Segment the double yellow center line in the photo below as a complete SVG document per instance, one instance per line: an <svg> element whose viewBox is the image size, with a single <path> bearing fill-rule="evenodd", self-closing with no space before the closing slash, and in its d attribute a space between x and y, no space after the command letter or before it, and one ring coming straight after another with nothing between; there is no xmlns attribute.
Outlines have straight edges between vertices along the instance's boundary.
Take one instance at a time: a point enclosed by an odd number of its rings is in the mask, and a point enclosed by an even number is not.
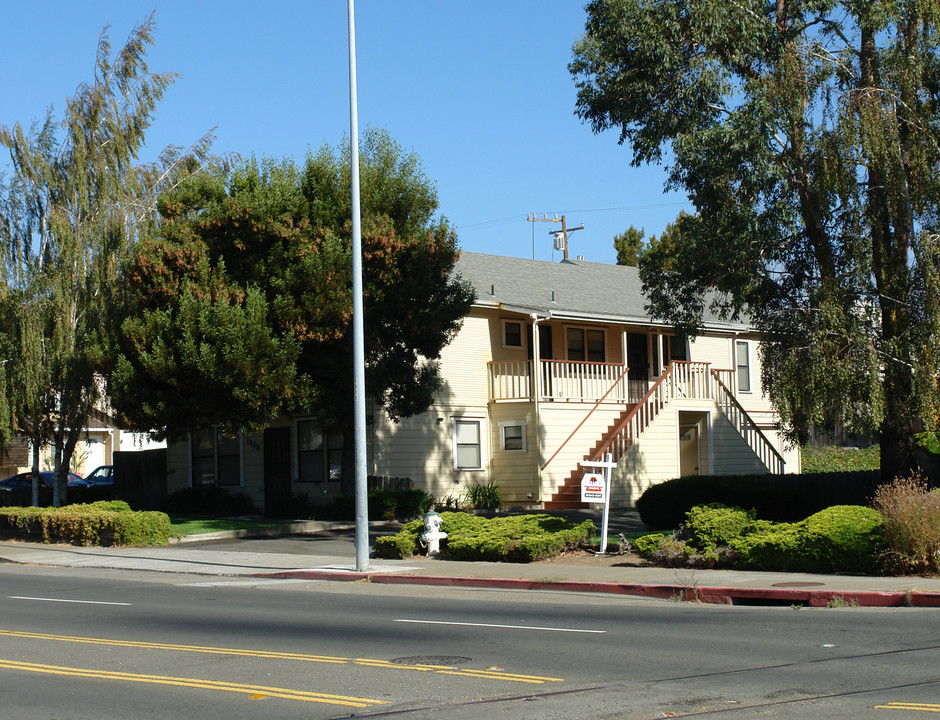
<svg viewBox="0 0 940 720"><path fill-rule="evenodd" d="M377 704L388 704L383 700L311 692L300 690L198 679L77 668L4 660L0 659L0 668L5 669L66 676L165 685L232 692L251 695L256 698L271 697L361 708Z"/></svg>
<svg viewBox="0 0 940 720"><path fill-rule="evenodd" d="M563 682L561 678L521 675L499 671L464 669L448 666L427 664L401 665L382 660L360 658L356 659L341 657L272 651L113 639L5 630L0 630L0 637L4 637L143 649L148 649L282 660L362 666L383 669L408 670L501 681L541 684L548 682ZM0 659L0 669L13 670L78 677L178 686L241 693L257 699L268 697L315 702L361 708L376 704L389 704L378 699L320 693L283 688L197 679L77 668Z"/></svg>

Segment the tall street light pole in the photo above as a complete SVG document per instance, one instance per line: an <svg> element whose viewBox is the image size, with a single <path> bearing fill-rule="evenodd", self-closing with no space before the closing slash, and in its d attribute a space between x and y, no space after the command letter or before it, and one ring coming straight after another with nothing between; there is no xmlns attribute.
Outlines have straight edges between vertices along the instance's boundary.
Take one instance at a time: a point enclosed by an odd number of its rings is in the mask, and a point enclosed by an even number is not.
<svg viewBox="0 0 940 720"><path fill-rule="evenodd" d="M367 464L365 394L365 365L364 338L360 201L356 56L355 41L354 0L348 0L349 66L350 96L350 116L352 224L353 336L355 474L356 524L355 542L356 552L356 570L369 570L368 498L367 493Z"/></svg>

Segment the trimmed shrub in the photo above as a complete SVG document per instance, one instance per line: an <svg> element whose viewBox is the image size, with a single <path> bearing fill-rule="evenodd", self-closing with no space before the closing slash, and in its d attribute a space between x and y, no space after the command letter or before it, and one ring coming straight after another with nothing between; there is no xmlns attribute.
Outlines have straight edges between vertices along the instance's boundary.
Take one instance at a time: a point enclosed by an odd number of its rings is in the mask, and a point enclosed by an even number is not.
<svg viewBox="0 0 940 720"><path fill-rule="evenodd" d="M441 529L449 535L442 543L442 552L457 560L476 560L526 562L547 558L578 545L592 536L596 529L590 520L575 526L560 518L544 515L528 515L488 518L465 513L443 512ZM416 520L404 526L397 535L377 539L375 549L378 557L409 557L417 552L423 527L422 520Z"/></svg>
<svg viewBox="0 0 940 720"><path fill-rule="evenodd" d="M662 533L652 533L650 534L641 536L631 541L630 545L634 552L643 557L648 559L652 557L653 553L660 548L663 541L667 536Z"/></svg>
<svg viewBox="0 0 940 720"><path fill-rule="evenodd" d="M930 491L922 477L915 475L908 478L897 478L892 482L881 486L876 492L873 504L875 509L879 511L884 521L886 542L885 563L893 570L903 573L940 573L940 491Z"/></svg>
<svg viewBox="0 0 940 720"><path fill-rule="evenodd" d="M736 555L735 567L741 569L759 569L779 571L798 571L803 570L798 552L799 532L799 523L777 523L755 532L732 540L730 544Z"/></svg>
<svg viewBox="0 0 940 720"><path fill-rule="evenodd" d="M121 509L106 509L113 501L105 501L89 505L70 505L59 508L0 508L0 526L26 539L41 539L45 543L66 542L85 546L104 545L166 545L170 537L170 522L168 516L160 512L137 512Z"/></svg>
<svg viewBox="0 0 940 720"><path fill-rule="evenodd" d="M879 570L879 558L885 550L883 518L876 510L859 506L842 505L831 507L814 514L801 523L798 549L804 570L810 572L847 572L874 573Z"/></svg>
<svg viewBox="0 0 940 720"><path fill-rule="evenodd" d="M687 514L693 507L715 503L719 503L731 507L754 508L757 517L775 521L797 520L802 518L799 511L800 503L798 495L790 489L758 482L756 476L693 476L683 477L656 484L648 488L636 502L636 508L644 524L651 529L668 529L678 527L685 519Z"/></svg>
<svg viewBox="0 0 940 720"><path fill-rule="evenodd" d="M419 536L423 531L424 525L422 520L415 520L404 525L400 531L393 535L378 537L375 542L375 553L377 557L389 559L401 559L410 557L418 553Z"/></svg>
<svg viewBox="0 0 940 720"><path fill-rule="evenodd" d="M652 534L636 540L633 545L641 555L665 566L719 567L730 566L741 569L759 569L779 571L877 573L880 569L879 558L885 546L882 519L875 510L859 506L833 506L796 523L775 523L755 519L754 512L712 504L693 508L687 515L688 525L672 535Z"/></svg>
<svg viewBox="0 0 940 720"><path fill-rule="evenodd" d="M883 521L877 511L859 506L834 506L821 511L798 523L779 524L732 541L732 547L738 555L736 566L747 569L812 572L854 572L875 574L880 571L879 557L884 549Z"/></svg>
<svg viewBox="0 0 940 720"><path fill-rule="evenodd" d="M701 550L706 550L729 546L732 540L752 532L769 524L768 521L757 521L754 509L746 510L736 507L729 507L720 503L712 503L707 505L697 506L689 510L686 516L686 529L689 535L689 542L695 547Z"/></svg>

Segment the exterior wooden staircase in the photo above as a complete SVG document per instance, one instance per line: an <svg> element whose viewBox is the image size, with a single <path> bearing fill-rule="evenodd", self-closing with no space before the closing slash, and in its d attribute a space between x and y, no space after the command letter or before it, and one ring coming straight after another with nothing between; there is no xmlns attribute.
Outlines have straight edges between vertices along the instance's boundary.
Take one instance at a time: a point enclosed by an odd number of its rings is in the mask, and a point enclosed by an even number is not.
<svg viewBox="0 0 940 720"><path fill-rule="evenodd" d="M710 370L707 363L696 363L677 361L665 369L662 375L638 403L627 405L617 420L604 434L591 451L584 456L583 460L599 460L607 453L611 454L614 462L618 462L665 406L674 398L713 399L719 409L772 474L784 473L784 459L740 404L722 378L723 373L729 374L733 371ZM573 470L544 505L545 509L583 509L589 505L580 501L580 486L584 470L579 466Z"/></svg>
<svg viewBox="0 0 940 720"><path fill-rule="evenodd" d="M557 489L550 499L543 503L545 509L584 509L590 506L586 503L581 502L581 481L583 474L582 467L575 468ZM617 433L625 420L638 404L634 403L626 405L623 411L597 442L590 452L584 455L583 460L587 460L593 457L604 447L608 445Z"/></svg>

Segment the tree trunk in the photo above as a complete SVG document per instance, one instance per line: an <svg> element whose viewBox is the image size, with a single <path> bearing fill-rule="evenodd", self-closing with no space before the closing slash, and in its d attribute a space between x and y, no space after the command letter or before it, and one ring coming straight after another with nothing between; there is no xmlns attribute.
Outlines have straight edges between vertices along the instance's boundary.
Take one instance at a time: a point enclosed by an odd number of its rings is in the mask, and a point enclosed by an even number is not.
<svg viewBox="0 0 940 720"><path fill-rule="evenodd" d="M41 446L38 436L32 438L32 491L31 500L34 507L39 506L39 490L40 454Z"/></svg>

